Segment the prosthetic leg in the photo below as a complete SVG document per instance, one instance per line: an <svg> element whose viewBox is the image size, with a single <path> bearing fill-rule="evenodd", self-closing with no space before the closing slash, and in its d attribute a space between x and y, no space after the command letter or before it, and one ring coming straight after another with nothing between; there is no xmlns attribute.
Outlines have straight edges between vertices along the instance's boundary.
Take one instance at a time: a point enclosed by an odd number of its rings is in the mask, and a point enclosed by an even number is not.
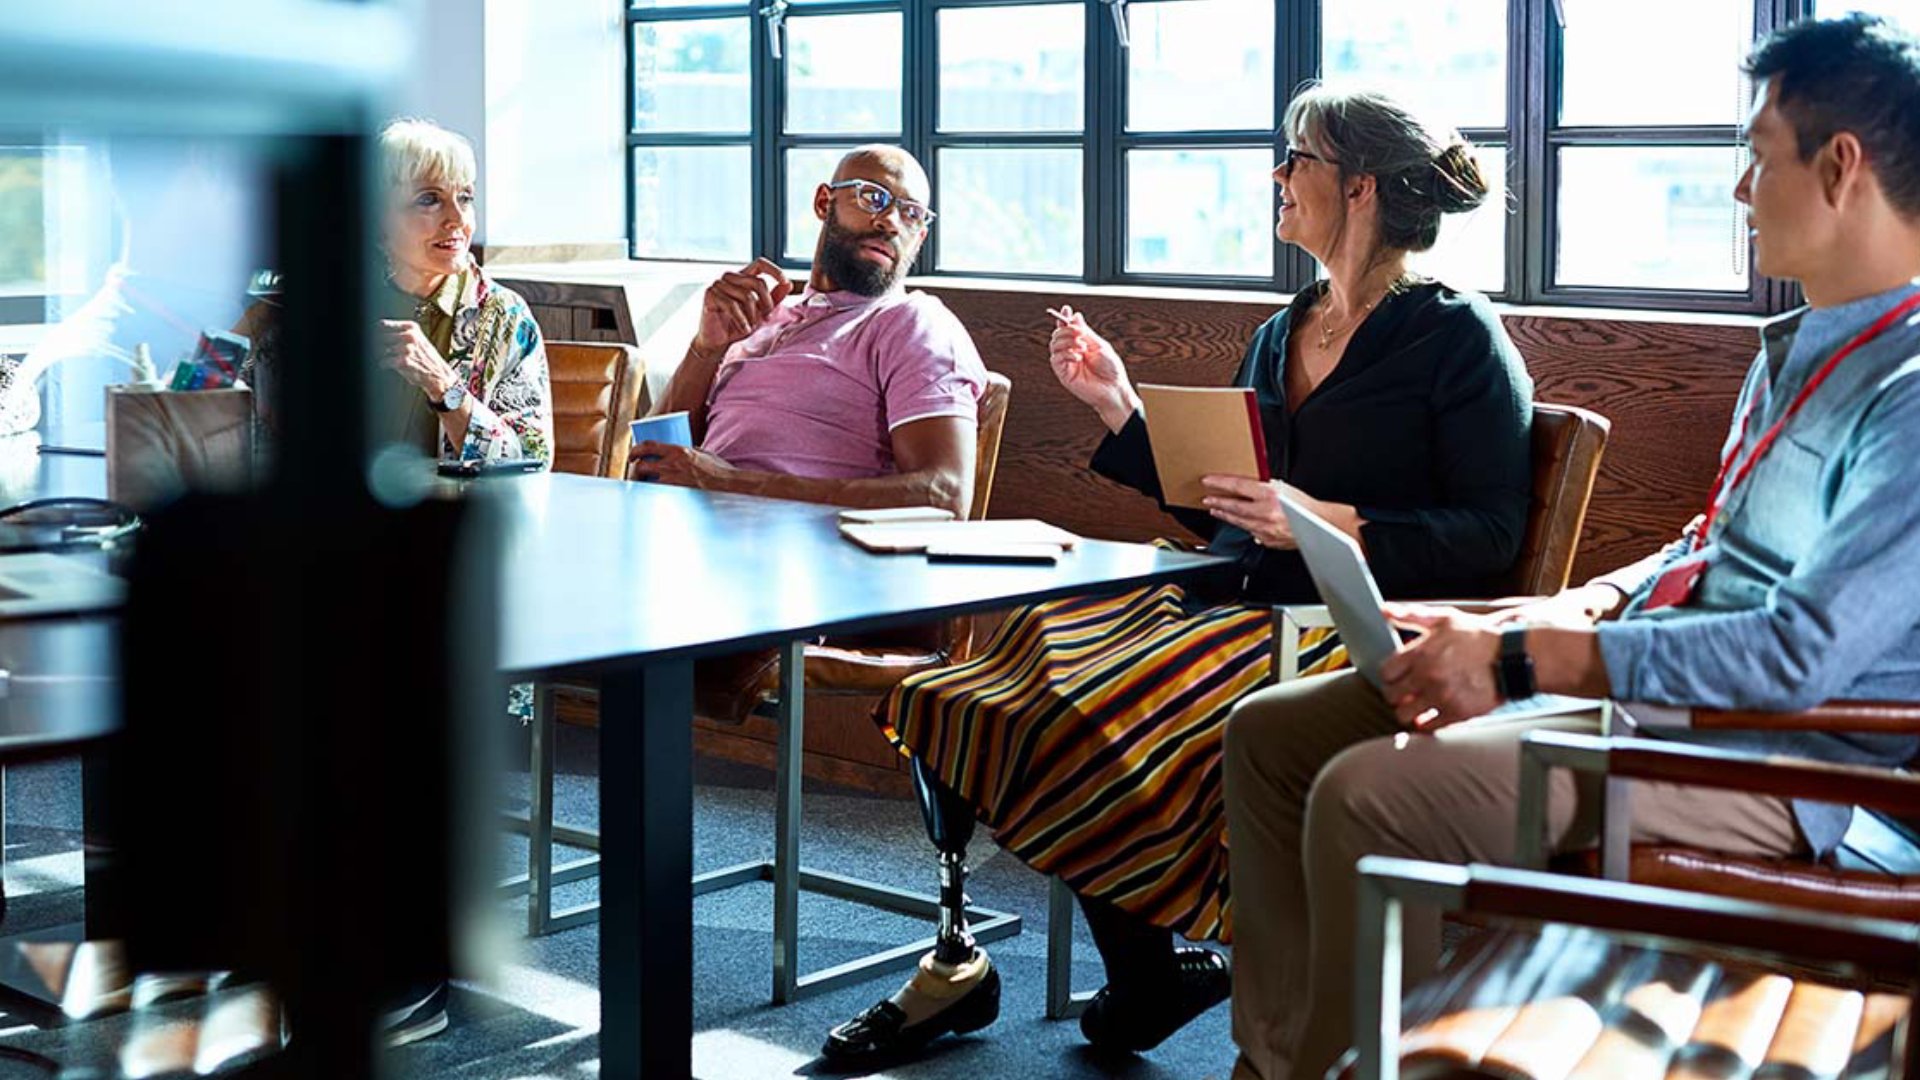
<svg viewBox="0 0 1920 1080"><path fill-rule="evenodd" d="M920 759L912 758L911 769L915 791L922 811L929 838L938 851L940 869L939 922L933 958L941 963L954 965L963 964L973 957L977 947L966 923L965 854L976 824L972 807L938 779Z"/></svg>
<svg viewBox="0 0 1920 1080"><path fill-rule="evenodd" d="M973 808L917 758L911 760L911 772L930 840L938 850L940 865L939 920L935 946L901 990L830 1032L821 1053L829 1060L843 1064L876 1062L904 1057L941 1035L966 1033L984 1027L997 1018L1001 991L999 975L966 926L965 855L975 827Z"/></svg>

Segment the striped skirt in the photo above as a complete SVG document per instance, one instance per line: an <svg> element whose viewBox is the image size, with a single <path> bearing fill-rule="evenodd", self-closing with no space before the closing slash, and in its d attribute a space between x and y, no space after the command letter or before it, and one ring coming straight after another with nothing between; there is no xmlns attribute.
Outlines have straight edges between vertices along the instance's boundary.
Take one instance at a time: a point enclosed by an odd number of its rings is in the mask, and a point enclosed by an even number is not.
<svg viewBox="0 0 1920 1080"><path fill-rule="evenodd" d="M1233 703L1270 681L1271 609L1232 605L1187 612L1179 586L1163 586L1105 599L1069 599L1022 609L1008 617L977 658L908 678L881 703L876 718L894 746L928 764L943 782L972 803L1001 846L1041 872L1060 877L1077 892L1102 898L1190 939L1229 939L1231 928L1220 768L1224 722ZM1342 666L1346 659L1333 634L1303 632L1301 670L1306 674Z"/></svg>

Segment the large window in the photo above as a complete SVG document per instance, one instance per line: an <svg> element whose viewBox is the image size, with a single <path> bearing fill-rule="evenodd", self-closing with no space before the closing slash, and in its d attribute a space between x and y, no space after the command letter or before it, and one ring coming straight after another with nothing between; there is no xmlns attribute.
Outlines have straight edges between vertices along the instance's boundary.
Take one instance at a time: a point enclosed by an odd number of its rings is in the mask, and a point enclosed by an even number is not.
<svg viewBox="0 0 1920 1080"><path fill-rule="evenodd" d="M0 146L0 325L39 320L46 290L46 185L44 153L38 146Z"/></svg>
<svg viewBox="0 0 1920 1080"><path fill-rule="evenodd" d="M1583 292L1657 291L1703 303L1740 306L1737 296L1758 300L1759 283L1749 274L1745 212L1732 195L1746 164L1739 133L1752 92L1739 67L1756 37L1753 0L1698 0L1660 6L1657 33L1650 33L1646 11L1610 0L1561 0L1566 24L1552 39L1560 73L1555 113L1536 120L1546 131L1541 207L1550 236L1549 293L1577 300ZM1622 78L1622 60L1628 56L1637 71L1661 73L1657 78Z"/></svg>
<svg viewBox="0 0 1920 1080"><path fill-rule="evenodd" d="M1473 140L1492 193L1479 211L1447 220L1437 247L1417 260L1424 271L1508 300L1756 311L1782 306L1788 294L1752 275L1742 212L1731 195L1746 162L1739 134L1751 91L1738 68L1757 35L1812 8L1812 0L1133 0L760 0L750 3L636 0L628 15L632 53L632 255L734 261L770 252L792 267L809 262L818 232L812 195L844 149L868 140L901 143L929 167L939 219L915 271L1119 283L1251 285L1296 290L1318 273L1311 260L1273 240L1274 192L1269 173L1285 141L1276 130L1291 89L1315 78L1377 86ZM1920 19L1920 0L1831 1L1832 5Z"/></svg>

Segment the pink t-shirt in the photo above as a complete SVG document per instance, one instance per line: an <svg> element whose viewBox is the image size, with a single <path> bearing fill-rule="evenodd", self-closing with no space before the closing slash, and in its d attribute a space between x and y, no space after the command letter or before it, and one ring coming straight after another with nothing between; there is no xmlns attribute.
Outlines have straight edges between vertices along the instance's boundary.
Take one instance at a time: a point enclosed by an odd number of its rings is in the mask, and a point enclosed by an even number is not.
<svg viewBox="0 0 1920 1080"><path fill-rule="evenodd" d="M812 478L868 478L896 472L890 433L902 424L933 417L959 417L974 422L986 370L965 328L939 300L900 289L875 299L844 291L821 293L809 290L785 302L760 328L728 350L708 395L708 419L703 448L740 468Z"/></svg>

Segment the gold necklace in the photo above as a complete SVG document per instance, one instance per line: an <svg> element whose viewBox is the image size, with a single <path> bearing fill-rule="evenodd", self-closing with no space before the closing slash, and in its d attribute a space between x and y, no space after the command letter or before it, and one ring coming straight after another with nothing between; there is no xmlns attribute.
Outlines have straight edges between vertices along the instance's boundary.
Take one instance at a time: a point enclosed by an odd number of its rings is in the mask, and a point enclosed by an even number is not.
<svg viewBox="0 0 1920 1080"><path fill-rule="evenodd" d="M1367 304L1343 326L1335 328L1323 313L1317 347L1321 351L1327 351L1335 337L1345 334L1362 322L1378 303L1396 292L1404 281L1406 275L1400 275L1389 283L1379 296Z"/></svg>

